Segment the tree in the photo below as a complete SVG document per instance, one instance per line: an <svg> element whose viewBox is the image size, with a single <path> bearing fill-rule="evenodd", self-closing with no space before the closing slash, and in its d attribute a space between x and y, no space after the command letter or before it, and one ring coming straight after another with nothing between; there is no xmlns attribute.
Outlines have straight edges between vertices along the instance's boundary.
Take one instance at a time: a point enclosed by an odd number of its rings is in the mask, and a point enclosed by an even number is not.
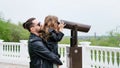
<svg viewBox="0 0 120 68"><path fill-rule="evenodd" d="M4 41L11 42L15 42L16 40L16 42L20 40L23 40L28 39L29 33L27 30L23 29L22 24L20 25L16 25L12 23L10 22L12 21L6 21L2 19L0 19L0 39L3 39Z"/></svg>

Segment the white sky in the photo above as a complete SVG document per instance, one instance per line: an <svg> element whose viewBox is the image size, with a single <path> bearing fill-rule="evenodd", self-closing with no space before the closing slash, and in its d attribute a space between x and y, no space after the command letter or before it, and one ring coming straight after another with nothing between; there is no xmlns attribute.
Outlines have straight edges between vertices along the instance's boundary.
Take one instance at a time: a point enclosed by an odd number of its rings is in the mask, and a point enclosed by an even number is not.
<svg viewBox="0 0 120 68"><path fill-rule="evenodd" d="M6 19L11 19L12 22L17 23L19 22L17 21L23 22L27 20L27 19L31 17L35 17L39 19L42 23L44 21L44 17L48 15L54 15L58 16L59 19L62 19L70 21L78 22L84 24L91 25L91 28L89 32L87 33L83 33L79 32L79 35L94 35L95 31L97 35L106 35L106 33L114 29L119 26L120 26L120 0L0 0L0 15ZM64 30L65 35L68 35L71 34L67 31L69 30ZM68 32L69 34L67 34Z"/></svg>

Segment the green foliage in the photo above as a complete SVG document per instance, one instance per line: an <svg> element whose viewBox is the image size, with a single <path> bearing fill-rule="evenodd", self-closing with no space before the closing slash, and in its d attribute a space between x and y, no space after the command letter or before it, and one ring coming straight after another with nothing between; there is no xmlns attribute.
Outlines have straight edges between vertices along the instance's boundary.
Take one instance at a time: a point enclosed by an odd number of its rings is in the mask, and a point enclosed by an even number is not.
<svg viewBox="0 0 120 68"><path fill-rule="evenodd" d="M63 39L58 43L61 44L70 44L70 37L68 36L64 36Z"/></svg>
<svg viewBox="0 0 120 68"><path fill-rule="evenodd" d="M91 45L104 46L117 47L119 47L120 41L120 34L118 33L111 32L113 33L110 32L108 36L101 36L98 38L94 38L94 37L87 41L89 41L93 43Z"/></svg>
<svg viewBox="0 0 120 68"><path fill-rule="evenodd" d="M13 24L9 21L5 21L1 19L0 20L0 39L4 39L3 40L8 42L12 41L13 42L18 42L20 40L24 39L28 39L29 33L29 32L24 29L23 29L22 25L17 25Z"/></svg>
<svg viewBox="0 0 120 68"><path fill-rule="evenodd" d="M98 38L93 38L88 41L91 41L93 43L91 45L104 46L109 46L110 43L108 43L108 38L107 37L103 38L105 37L102 37Z"/></svg>
<svg viewBox="0 0 120 68"><path fill-rule="evenodd" d="M119 44L120 46L120 33L112 31L108 33L110 34L107 36L98 36L96 37L92 36L86 39L78 39L78 43L84 41L90 41L91 43L91 45L98 46L103 46L116 47L120 47ZM65 36L66 37L62 37L64 38L58 43L63 44L70 44L70 37L68 36L69 37Z"/></svg>

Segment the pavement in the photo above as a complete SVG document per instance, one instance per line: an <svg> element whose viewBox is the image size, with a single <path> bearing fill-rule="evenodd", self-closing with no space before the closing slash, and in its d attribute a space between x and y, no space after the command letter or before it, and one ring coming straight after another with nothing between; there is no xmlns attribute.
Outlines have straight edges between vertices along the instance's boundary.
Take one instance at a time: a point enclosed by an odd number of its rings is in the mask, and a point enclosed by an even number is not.
<svg viewBox="0 0 120 68"><path fill-rule="evenodd" d="M20 65L7 63L1 63L0 61L0 68L29 68L29 65ZM67 68L65 66L61 66L58 68Z"/></svg>
<svg viewBox="0 0 120 68"><path fill-rule="evenodd" d="M3 63L0 62L0 68L29 68L29 66L27 65L19 65L15 64Z"/></svg>

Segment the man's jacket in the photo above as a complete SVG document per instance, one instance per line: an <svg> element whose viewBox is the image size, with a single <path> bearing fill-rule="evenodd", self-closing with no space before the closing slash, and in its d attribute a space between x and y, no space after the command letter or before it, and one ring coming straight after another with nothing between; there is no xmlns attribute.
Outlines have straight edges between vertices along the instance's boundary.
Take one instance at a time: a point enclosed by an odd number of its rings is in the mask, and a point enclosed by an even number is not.
<svg viewBox="0 0 120 68"><path fill-rule="evenodd" d="M28 43L28 47L30 59L31 60L30 63L30 68L53 68L53 62L55 64L62 65L62 63L59 59L59 57L52 52L47 48L47 44L39 37L36 35L32 33L31 32L30 37Z"/></svg>

